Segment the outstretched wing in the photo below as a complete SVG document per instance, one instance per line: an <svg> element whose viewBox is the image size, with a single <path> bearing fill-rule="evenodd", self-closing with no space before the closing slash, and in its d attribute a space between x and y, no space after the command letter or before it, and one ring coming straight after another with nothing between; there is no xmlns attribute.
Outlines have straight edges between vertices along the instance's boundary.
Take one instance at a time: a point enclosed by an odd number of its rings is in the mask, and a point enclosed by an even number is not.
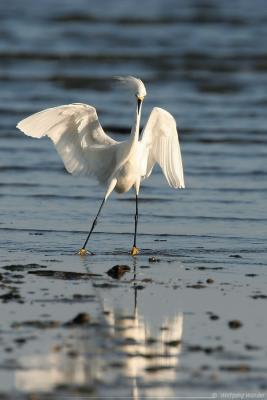
<svg viewBox="0 0 267 400"><path fill-rule="evenodd" d="M168 112L160 108L153 108L146 125L143 130L141 142L146 153L147 157L147 165L144 177L148 177L151 173L155 163L157 162L160 166L167 180L169 185L175 188L184 188L184 181L182 161L176 123L172 115Z"/></svg>
<svg viewBox="0 0 267 400"><path fill-rule="evenodd" d="M37 138L48 136L53 142L68 172L74 174L84 174L88 175L92 174L96 176L100 182L105 183L115 167L115 150L117 142L105 134L99 122L95 108L85 104L74 103L44 110L34 114L23 120L18 123L17 127L27 135Z"/></svg>

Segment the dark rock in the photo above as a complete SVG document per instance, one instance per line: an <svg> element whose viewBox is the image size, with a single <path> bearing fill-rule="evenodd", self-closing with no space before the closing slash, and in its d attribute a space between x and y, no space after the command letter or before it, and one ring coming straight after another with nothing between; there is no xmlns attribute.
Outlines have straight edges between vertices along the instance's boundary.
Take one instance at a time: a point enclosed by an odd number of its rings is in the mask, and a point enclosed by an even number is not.
<svg viewBox="0 0 267 400"><path fill-rule="evenodd" d="M131 270L129 266L127 265L116 265L110 269L106 272L108 275L114 279L120 279L125 273L130 271Z"/></svg>
<svg viewBox="0 0 267 400"><path fill-rule="evenodd" d="M212 278L208 278L206 281L206 283L210 284L214 283L214 280Z"/></svg>
<svg viewBox="0 0 267 400"><path fill-rule="evenodd" d="M228 324L229 328L234 329L238 329L242 327L243 325L241 321L237 320L232 320L228 322Z"/></svg>
<svg viewBox="0 0 267 400"><path fill-rule="evenodd" d="M234 258L242 258L242 256L238 254L232 254L234 255L230 255L229 257Z"/></svg>
<svg viewBox="0 0 267 400"><path fill-rule="evenodd" d="M71 320L65 323L64 326L71 326L84 325L88 325L90 323L91 319L90 315L87 313L83 312L78 314L76 314L78 315Z"/></svg>
<svg viewBox="0 0 267 400"><path fill-rule="evenodd" d="M213 320L218 320L219 318L219 316L214 314L212 314L211 316L210 314L210 319Z"/></svg>
<svg viewBox="0 0 267 400"><path fill-rule="evenodd" d="M149 257L148 261L150 262L148 263L153 263L160 262L160 259L158 259L154 256L150 257Z"/></svg>

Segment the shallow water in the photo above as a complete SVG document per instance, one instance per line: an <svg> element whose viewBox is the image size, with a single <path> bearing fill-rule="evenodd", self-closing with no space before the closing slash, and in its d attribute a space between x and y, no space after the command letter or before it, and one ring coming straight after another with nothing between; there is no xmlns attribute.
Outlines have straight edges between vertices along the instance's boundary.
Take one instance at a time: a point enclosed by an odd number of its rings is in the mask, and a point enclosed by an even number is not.
<svg viewBox="0 0 267 400"><path fill-rule="evenodd" d="M158 0L148 1L140 7L130 1L95 2L62 0L37 2L12 0L0 3L0 141L0 274L0 297L11 292L14 296L1 297L0 354L0 392L12 398L22 398L30 393L48 393L59 399L67 395L97 397L136 397L207 396L243 390L253 399L253 393L266 393L266 253L266 204L267 194L266 171L266 123L267 11L264 1L184 1ZM151 178L143 183L141 190L138 244L142 251L134 261L127 254L132 245L134 225L134 192L121 196L113 194L106 205L89 247L96 255L82 260L75 255L99 206L104 191L95 182L84 177L71 177L65 171L51 143L45 139L38 141L24 136L15 129L16 122L34 111L69 102L85 102L96 106L102 125L116 139L123 140L130 130L134 104L128 94L112 84L111 76L128 74L139 76L146 82L148 93L143 109L143 125L153 105L161 106L172 112L178 123L185 172L186 190L176 191L168 187L159 169L155 169ZM31 263L38 264L35 269L101 274L84 279L70 279L63 276L41 276L29 273ZM83 326L64 326L80 312L90 313L91 324ZM105 273L116 264L131 267L119 281ZM56 321L52 328L40 327L36 321ZM241 321L242 327L231 329L227 324L232 320ZM4 267L15 264L24 265L17 271ZM147 260L153 255L161 261L153 263ZM34 326L25 325L25 321L35 321Z"/></svg>

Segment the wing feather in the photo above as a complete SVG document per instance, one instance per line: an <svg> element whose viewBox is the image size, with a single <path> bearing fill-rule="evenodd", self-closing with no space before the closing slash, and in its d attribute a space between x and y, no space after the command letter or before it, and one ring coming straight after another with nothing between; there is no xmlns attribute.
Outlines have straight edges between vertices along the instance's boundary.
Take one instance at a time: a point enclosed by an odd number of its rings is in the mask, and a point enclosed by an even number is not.
<svg viewBox="0 0 267 400"><path fill-rule="evenodd" d="M106 183L115 166L116 150L117 142L105 134L99 122L95 108L85 104L74 103L44 110L34 114L19 122L17 128L27 135L37 138L48 136L53 142L68 172L74 174L78 174L95 175L101 183Z"/></svg>
<svg viewBox="0 0 267 400"><path fill-rule="evenodd" d="M170 186L176 188L185 188L184 180L182 160L176 123L172 115L168 112L160 108L156 107L152 111L145 127L142 133L142 137L141 141L148 155L147 160L147 165L144 177L148 177L151 173L155 163L159 164Z"/></svg>

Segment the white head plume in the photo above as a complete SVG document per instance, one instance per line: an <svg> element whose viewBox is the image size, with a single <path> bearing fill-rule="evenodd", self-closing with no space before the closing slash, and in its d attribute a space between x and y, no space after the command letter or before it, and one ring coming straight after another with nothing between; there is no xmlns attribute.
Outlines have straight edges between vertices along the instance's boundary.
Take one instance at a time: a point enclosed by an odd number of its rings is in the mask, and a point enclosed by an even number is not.
<svg viewBox="0 0 267 400"><path fill-rule="evenodd" d="M115 79L120 80L118 81L131 89L138 98L143 98L147 95L146 90L144 83L139 79L132 76L126 76L124 77L120 76L116 76Z"/></svg>

